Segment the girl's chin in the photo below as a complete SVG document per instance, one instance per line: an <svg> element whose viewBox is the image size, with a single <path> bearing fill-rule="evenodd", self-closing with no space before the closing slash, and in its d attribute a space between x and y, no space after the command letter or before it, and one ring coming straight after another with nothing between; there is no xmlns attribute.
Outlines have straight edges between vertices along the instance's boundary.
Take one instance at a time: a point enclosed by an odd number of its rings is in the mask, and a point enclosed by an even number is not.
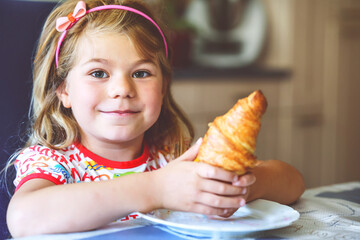
<svg viewBox="0 0 360 240"><path fill-rule="evenodd" d="M116 134L113 133L113 134L105 136L101 138L99 138L99 140L109 144L117 144L132 143L132 144L139 141L142 142L144 134L139 135L131 134L126 134L122 133Z"/></svg>

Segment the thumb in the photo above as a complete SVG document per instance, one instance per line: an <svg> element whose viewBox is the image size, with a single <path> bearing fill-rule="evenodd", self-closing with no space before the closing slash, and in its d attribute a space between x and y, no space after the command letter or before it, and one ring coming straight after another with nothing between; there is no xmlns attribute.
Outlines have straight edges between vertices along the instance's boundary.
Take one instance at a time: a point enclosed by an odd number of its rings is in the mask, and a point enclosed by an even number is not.
<svg viewBox="0 0 360 240"><path fill-rule="evenodd" d="M200 146L202 142L202 138L199 138L193 146L192 146L177 159L180 161L194 161L198 153L199 149Z"/></svg>

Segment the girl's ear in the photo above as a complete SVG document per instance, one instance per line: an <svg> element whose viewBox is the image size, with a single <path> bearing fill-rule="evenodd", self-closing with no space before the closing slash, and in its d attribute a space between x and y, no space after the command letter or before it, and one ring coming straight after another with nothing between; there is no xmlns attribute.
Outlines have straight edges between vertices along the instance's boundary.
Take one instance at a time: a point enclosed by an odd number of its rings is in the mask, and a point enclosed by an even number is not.
<svg viewBox="0 0 360 240"><path fill-rule="evenodd" d="M59 86L56 90L56 92L57 96L62 103L65 108L71 108L71 104L69 95L67 91L66 85L66 81L64 80Z"/></svg>

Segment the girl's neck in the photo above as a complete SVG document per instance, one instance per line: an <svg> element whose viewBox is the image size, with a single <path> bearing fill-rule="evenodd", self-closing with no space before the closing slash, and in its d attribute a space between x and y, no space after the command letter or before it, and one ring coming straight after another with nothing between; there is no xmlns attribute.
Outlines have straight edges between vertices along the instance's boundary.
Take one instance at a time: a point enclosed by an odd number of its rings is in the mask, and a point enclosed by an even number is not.
<svg viewBox="0 0 360 240"><path fill-rule="evenodd" d="M115 143L108 141L102 141L83 139L81 140L81 144L86 148L95 154L112 161L124 162L133 160L141 156L143 149L143 138L138 138L132 141L119 143Z"/></svg>

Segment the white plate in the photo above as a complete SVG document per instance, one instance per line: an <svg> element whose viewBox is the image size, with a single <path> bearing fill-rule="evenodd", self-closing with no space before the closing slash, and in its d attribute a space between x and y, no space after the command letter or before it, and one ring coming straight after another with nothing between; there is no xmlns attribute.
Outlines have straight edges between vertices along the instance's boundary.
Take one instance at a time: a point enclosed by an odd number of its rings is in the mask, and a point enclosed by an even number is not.
<svg viewBox="0 0 360 240"><path fill-rule="evenodd" d="M300 215L297 211L288 206L279 204L275 202L259 199L248 204L237 211L230 218L210 217L204 215L177 211L173 211L162 209L153 211L147 214L138 213L139 215L153 223L161 224L178 233L187 234L198 236L205 236L214 235L214 233L224 233L228 234L243 233L247 233L257 231L261 231L280 228L287 226L298 219Z"/></svg>

